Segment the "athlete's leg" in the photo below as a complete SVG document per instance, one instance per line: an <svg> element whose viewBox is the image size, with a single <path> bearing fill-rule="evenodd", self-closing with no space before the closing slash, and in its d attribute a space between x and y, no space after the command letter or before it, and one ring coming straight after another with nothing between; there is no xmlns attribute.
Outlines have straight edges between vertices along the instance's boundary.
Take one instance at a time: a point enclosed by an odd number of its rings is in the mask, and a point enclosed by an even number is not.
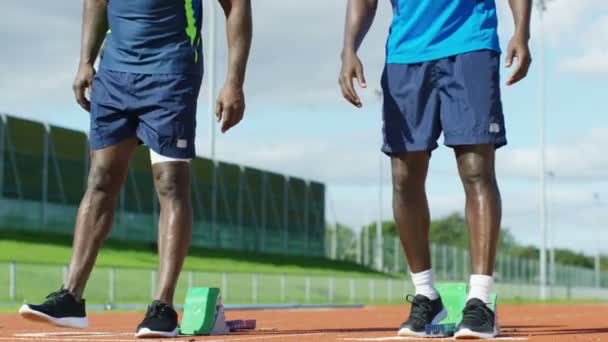
<svg viewBox="0 0 608 342"><path fill-rule="evenodd" d="M82 298L84 290L99 251L110 230L113 221L118 192L127 175L129 161L138 143L137 138L131 138L106 148L90 151L90 167L87 184L87 189L79 207L75 229L72 254L67 281L63 287L78 299Z"/></svg>
<svg viewBox="0 0 608 342"><path fill-rule="evenodd" d="M395 221L402 245L406 254L411 273L417 273L431 269L431 262L429 248L429 233L430 217L428 203L425 191L425 183L428 169L430 153L426 152L415 152L395 155L391 158L393 190L393 208Z"/></svg>
<svg viewBox="0 0 608 342"><path fill-rule="evenodd" d="M472 264L472 274L493 276L496 252L499 235L501 218L501 198L495 175L494 165L495 155L495 149L494 145L487 144L482 145L456 146L455 151L459 172L466 195L466 217L470 232L470 245Z"/></svg>
<svg viewBox="0 0 608 342"><path fill-rule="evenodd" d="M190 189L190 163L186 161L155 162L152 167L156 191L160 202L160 212L158 230L159 276L159 284L156 299L166 304L172 305L176 286L191 239L192 229L192 209Z"/></svg>

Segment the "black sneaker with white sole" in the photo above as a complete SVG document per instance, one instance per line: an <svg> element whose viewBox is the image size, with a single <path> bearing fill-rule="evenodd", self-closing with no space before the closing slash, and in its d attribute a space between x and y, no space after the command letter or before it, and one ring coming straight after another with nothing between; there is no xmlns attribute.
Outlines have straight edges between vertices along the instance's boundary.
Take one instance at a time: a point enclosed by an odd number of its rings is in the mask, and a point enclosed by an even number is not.
<svg viewBox="0 0 608 342"><path fill-rule="evenodd" d="M79 301L70 293L62 287L59 291L53 292L46 297L46 301L41 304L23 304L19 310L19 314L23 317L30 320L51 323L59 326L75 328L88 328L88 322L85 310L85 299Z"/></svg>
<svg viewBox="0 0 608 342"><path fill-rule="evenodd" d="M175 310L170 306L155 299L148 307L146 315L144 319L137 328L136 333L136 337L145 338L174 337L178 335L179 328L178 327L178 316Z"/></svg>
<svg viewBox="0 0 608 342"><path fill-rule="evenodd" d="M411 304L411 309L409 318L401 325L397 336L426 337L426 324L437 324L442 320L447 317L447 311L444 307L440 297L434 300L432 300L422 295L418 295L414 296L408 295L407 299Z"/></svg>
<svg viewBox="0 0 608 342"><path fill-rule="evenodd" d="M467 302L463 311L463 316L461 321L457 327L454 337L457 339L488 339L496 337L499 333L499 329L496 320L496 315L484 302L476 298L472 298Z"/></svg>

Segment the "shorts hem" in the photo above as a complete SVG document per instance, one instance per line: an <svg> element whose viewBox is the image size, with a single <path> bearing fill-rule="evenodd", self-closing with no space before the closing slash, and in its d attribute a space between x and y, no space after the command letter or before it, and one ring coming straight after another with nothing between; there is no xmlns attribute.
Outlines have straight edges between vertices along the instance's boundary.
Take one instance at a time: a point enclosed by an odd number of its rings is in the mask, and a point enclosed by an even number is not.
<svg viewBox="0 0 608 342"><path fill-rule="evenodd" d="M398 154L414 152L431 152L438 148L438 144L436 143L422 144L413 144L402 146L396 147L398 148L393 148L387 145L384 145L381 150L385 154L390 157Z"/></svg>
<svg viewBox="0 0 608 342"><path fill-rule="evenodd" d="M131 138L135 138L138 136L135 134L126 134L104 138L98 139L102 142L97 142L91 139L92 133L89 133L89 146L91 150L99 150L107 148L120 143Z"/></svg>
<svg viewBox="0 0 608 342"><path fill-rule="evenodd" d="M196 158L195 151L191 150L180 151L176 148L171 148L164 144L159 144L155 142L153 143L146 138L144 134L136 134L138 138L142 141L143 145L144 145L158 154L164 157L180 159L192 159Z"/></svg>
<svg viewBox="0 0 608 342"><path fill-rule="evenodd" d="M444 141L444 145L450 147L454 147L468 145L476 145L493 144L497 150L498 149L507 145L507 140L505 136L500 137L492 136L476 136L472 137L462 136L455 136L451 137L445 137Z"/></svg>

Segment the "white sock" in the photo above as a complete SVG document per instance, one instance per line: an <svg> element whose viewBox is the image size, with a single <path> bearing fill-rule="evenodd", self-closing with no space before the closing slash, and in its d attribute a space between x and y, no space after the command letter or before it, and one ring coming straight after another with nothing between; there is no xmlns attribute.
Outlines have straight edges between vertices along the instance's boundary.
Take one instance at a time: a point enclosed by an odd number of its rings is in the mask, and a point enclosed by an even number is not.
<svg viewBox="0 0 608 342"><path fill-rule="evenodd" d="M423 295L431 300L439 299L439 294L435 288L434 289L435 277L434 272L430 269L425 271L417 273L411 273L412 280L415 288L415 295Z"/></svg>
<svg viewBox="0 0 608 342"><path fill-rule="evenodd" d="M476 298L487 304L490 299L490 294L493 288L494 282L494 277L486 275L475 274L470 276L469 293L467 301L473 298Z"/></svg>

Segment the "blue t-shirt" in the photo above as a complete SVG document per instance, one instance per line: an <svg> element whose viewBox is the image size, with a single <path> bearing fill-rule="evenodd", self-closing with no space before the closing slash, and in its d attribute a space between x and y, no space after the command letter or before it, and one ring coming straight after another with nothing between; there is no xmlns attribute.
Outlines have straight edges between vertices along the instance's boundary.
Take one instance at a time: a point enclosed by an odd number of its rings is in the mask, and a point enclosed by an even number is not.
<svg viewBox="0 0 608 342"><path fill-rule="evenodd" d="M387 63L394 64L404 63L406 64L430 61L468 52L486 49L500 51L497 29L498 22L494 0L391 0L393 7L393 18L387 43Z"/></svg>
<svg viewBox="0 0 608 342"><path fill-rule="evenodd" d="M108 18L109 28L101 61L101 67L110 70L133 73L152 74L165 74L169 73L188 74L202 74L203 68L203 59L201 37L202 15L202 5L201 0L110 0L108 6Z"/></svg>

